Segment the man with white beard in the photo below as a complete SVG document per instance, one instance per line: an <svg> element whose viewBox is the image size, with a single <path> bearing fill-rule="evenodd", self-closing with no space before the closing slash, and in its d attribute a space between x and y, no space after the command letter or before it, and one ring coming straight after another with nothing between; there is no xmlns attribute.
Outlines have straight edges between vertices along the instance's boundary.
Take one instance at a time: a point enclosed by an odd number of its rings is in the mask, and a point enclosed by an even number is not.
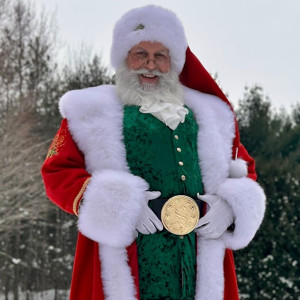
<svg viewBox="0 0 300 300"><path fill-rule="evenodd" d="M237 126L230 104L216 84L188 48L183 28L177 17L168 10L152 5L128 11L115 25L111 55L112 66L116 68L116 86L101 86L67 93L60 101L60 110L64 119L59 130L52 143L42 169L47 196L63 209L78 216L79 232L73 274L70 299L152 300L161 299L238 300L238 293L231 249L235 250L247 246L254 236L262 221L265 207L265 197L261 188L255 181L254 161L240 143Z"/></svg>
<svg viewBox="0 0 300 300"><path fill-rule="evenodd" d="M127 58L126 64L118 68L116 72L116 91L121 100L124 105L136 105L141 106L140 112L145 113L150 113L163 122L172 129L176 129L179 120L184 123L184 117L187 112L187 108L183 108L184 101L182 87L176 73L171 67L169 54L169 50L160 43L148 42L143 41L131 49ZM154 55L153 61L149 60L149 55Z"/></svg>

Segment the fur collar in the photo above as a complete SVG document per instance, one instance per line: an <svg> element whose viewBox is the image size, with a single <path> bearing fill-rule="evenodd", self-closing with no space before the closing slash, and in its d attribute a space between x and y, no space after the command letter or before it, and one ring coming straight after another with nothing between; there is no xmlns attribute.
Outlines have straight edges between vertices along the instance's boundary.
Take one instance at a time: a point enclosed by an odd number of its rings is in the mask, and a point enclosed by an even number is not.
<svg viewBox="0 0 300 300"><path fill-rule="evenodd" d="M123 107L116 95L115 87L111 85L104 85L102 86L69 92L63 96L60 102L60 111L63 117L68 119L69 126L74 139L85 156L87 166L87 170L91 173L96 170L109 169L128 171L125 148L122 142L122 131ZM184 88L184 97L188 106L193 110L200 129L198 136L198 151L201 170L206 193L215 193L215 187L225 180L228 176L232 150L232 143L234 136L234 117L229 107L215 96L204 94L188 88Z"/></svg>

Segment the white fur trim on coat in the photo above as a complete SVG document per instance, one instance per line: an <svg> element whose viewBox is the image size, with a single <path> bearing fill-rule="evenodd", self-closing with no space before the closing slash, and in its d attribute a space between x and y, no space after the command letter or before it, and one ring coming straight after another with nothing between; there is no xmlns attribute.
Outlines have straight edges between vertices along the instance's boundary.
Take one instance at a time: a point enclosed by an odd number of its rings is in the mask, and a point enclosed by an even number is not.
<svg viewBox="0 0 300 300"><path fill-rule="evenodd" d="M123 107L117 97L114 86L108 85L103 85L96 87L80 90L76 90L66 93L60 100L59 106L62 116L68 120L68 126L73 138L80 149L84 154L87 171L91 174L95 171L101 171L105 169L121 170L129 173L129 168L126 161L126 152L123 140Z"/></svg>
<svg viewBox="0 0 300 300"><path fill-rule="evenodd" d="M148 184L140 177L131 175L126 160L126 155L122 132L123 108L115 94L115 88L111 86L100 86L91 88L69 92L63 96L60 102L60 110L63 116L67 118L70 131L80 150L84 153L87 170L92 176L83 196L84 200L80 208L78 223L79 230L89 238L103 244L118 247L127 246L134 241L135 233L135 228L141 207L140 202L144 200L144 193L148 188Z"/></svg>
<svg viewBox="0 0 300 300"><path fill-rule="evenodd" d="M209 194L214 194L217 186L221 184L229 176L229 172L232 150L232 144L235 134L235 126L233 114L228 105L215 96L204 94L188 88L184 88L184 93L186 104L191 108L193 112L199 127L198 136L198 152L200 168L205 192Z"/></svg>
<svg viewBox="0 0 300 300"><path fill-rule="evenodd" d="M244 168L246 164L243 160L232 161L232 145L235 134L235 125L234 116L228 105L216 97L211 95L204 94L188 88L184 88L184 92L186 103L193 111L199 127L198 136L198 152L200 168L205 192L208 194L218 194L230 204L236 217L235 222L236 227L233 233L224 233L219 239L213 240L205 240L198 237L197 246L197 267L196 300L223 300L224 288L224 278L223 263L225 252L225 248L234 249L245 247L252 239L262 220L265 208L264 203L265 197L261 188L257 183L248 178L243 178L247 173ZM241 179L230 179L230 177L236 177ZM251 208L251 212L247 211Z"/></svg>
<svg viewBox="0 0 300 300"><path fill-rule="evenodd" d="M185 88L186 103L193 111L199 126L198 139L198 150L199 160L205 192L208 194L216 194L220 196L228 202L234 211L236 228L233 233L225 233L222 237L226 243L226 247L230 249L237 249L245 247L252 240L262 221L265 209L265 196L260 186L255 182L248 178L239 178L247 175L247 166L245 161L241 159L232 160L232 144L235 132L234 116L228 105L221 101L216 97Z"/></svg>
<svg viewBox="0 0 300 300"><path fill-rule="evenodd" d="M126 160L126 153L123 141L123 107L117 97L114 86L106 86L102 86L69 92L64 95L60 101L59 106L62 116L67 118L69 128L73 138L84 155L87 171L92 175L91 180L83 196L84 200L80 208L78 222L78 227L81 232L88 237L99 242L100 247L99 252L101 263L101 271L104 291L106 299L113 300L134 300L136 292L128 263L126 248L135 238L135 227L140 208L140 202L144 200L144 191L148 189L148 184L141 178L131 175Z"/></svg>
<svg viewBox="0 0 300 300"><path fill-rule="evenodd" d="M205 240L198 237L197 242L197 251L200 255L197 255L197 272L196 293L195 300L223 300L224 290L224 275L223 266L225 251L225 247L223 241L217 240Z"/></svg>
<svg viewBox="0 0 300 300"><path fill-rule="evenodd" d="M78 228L87 237L101 244L113 247L125 247L130 245L134 240L136 236L136 227L142 206L141 205L145 198L145 192L149 187L146 181L139 177L124 172L112 170L106 170L93 173L90 181L84 194L84 200L80 208L78 222Z"/></svg>
<svg viewBox="0 0 300 300"><path fill-rule="evenodd" d="M136 293L134 281L131 275L131 270L128 264L127 252L125 248L114 248L107 246L103 245L99 245L99 252L101 263L101 270L105 300L134 300L138 299L135 297Z"/></svg>
<svg viewBox="0 0 300 300"><path fill-rule="evenodd" d="M116 24L113 33L113 40L111 50L111 64L116 69L122 65L123 65L131 48L143 41L159 42L169 49L170 53L172 67L177 74L181 73L185 60L185 54L187 47L187 43L183 27L180 21L174 13L161 7L152 5L133 9L126 13L121 18Z"/></svg>
<svg viewBox="0 0 300 300"><path fill-rule="evenodd" d="M265 210L265 195L262 189L257 182L249 178L229 178L217 188L217 194L227 201L232 208L235 216L235 228L233 232L226 232L220 237L225 243L226 248L235 250L243 248L247 246L253 238L255 234L262 222Z"/></svg>

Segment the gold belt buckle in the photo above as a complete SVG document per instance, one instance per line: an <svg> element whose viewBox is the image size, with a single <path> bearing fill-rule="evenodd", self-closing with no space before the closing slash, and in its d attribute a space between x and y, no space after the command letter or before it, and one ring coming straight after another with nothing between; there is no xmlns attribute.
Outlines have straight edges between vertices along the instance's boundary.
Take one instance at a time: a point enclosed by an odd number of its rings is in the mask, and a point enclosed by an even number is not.
<svg viewBox="0 0 300 300"><path fill-rule="evenodd" d="M193 231L198 222L200 217L200 213L199 208L195 200L188 196L184 195L177 195L170 198L164 205L161 212L161 219L164 226L168 231L176 235L185 235Z"/></svg>

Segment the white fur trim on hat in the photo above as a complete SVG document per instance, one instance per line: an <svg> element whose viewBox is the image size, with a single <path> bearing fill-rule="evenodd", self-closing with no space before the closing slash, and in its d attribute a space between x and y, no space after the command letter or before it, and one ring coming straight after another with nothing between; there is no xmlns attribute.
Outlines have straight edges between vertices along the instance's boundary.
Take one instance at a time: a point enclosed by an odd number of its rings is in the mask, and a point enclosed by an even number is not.
<svg viewBox="0 0 300 300"><path fill-rule="evenodd" d="M143 7L131 10L122 16L120 20L116 23L113 34L113 39L111 51L111 64L116 69L123 64L131 48L143 41L158 42L162 44L169 49L172 67L178 75L181 71L185 62L185 54L187 47L187 43L183 27L177 16L171 11L158 6L150 5Z"/></svg>

